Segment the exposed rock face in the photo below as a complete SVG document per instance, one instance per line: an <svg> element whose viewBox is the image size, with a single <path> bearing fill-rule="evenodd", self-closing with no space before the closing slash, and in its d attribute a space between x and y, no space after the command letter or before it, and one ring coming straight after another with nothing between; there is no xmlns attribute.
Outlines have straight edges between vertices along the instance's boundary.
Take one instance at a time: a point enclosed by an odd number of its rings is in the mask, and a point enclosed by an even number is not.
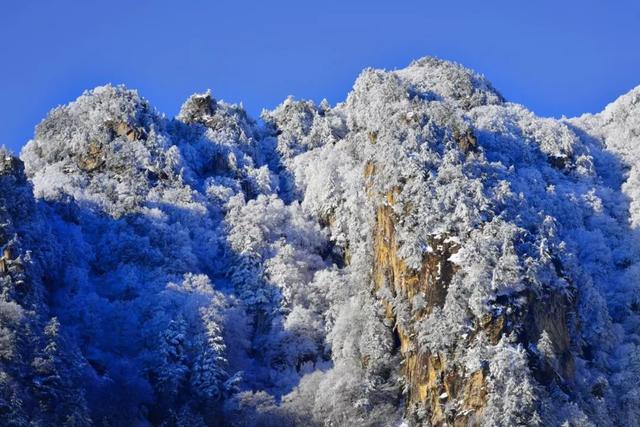
<svg viewBox="0 0 640 427"><path fill-rule="evenodd" d="M471 131L467 130L464 134L459 131L454 133L454 138L458 143L460 150L466 153L477 150L477 140Z"/></svg>
<svg viewBox="0 0 640 427"><path fill-rule="evenodd" d="M463 425L482 411L486 402L487 391L484 381L485 374L481 369L465 377L464 368L449 365L445 354L423 349L418 345L414 328L424 316L430 314L434 308L442 308L446 298L448 286L457 267L448 259L458 250L456 244L435 236L428 239L431 250L424 255L421 268L417 271L408 267L398 254L398 246L395 233L395 219L392 207L394 203L394 191L386 194L386 203L376 209L373 245L374 256L373 271L375 291L390 289L389 298L407 301L412 315L410 319L399 322L395 315L391 301L383 297L387 320L396 333L402 358L402 372L408 387L408 405L428 408L428 422L433 425ZM370 178L375 172L375 164L368 163L365 169L365 177ZM424 296L424 301L419 307L413 305L417 295ZM500 337L502 329L493 332ZM490 321L481 327L488 328ZM455 402L454 408L449 402Z"/></svg>
<svg viewBox="0 0 640 427"><path fill-rule="evenodd" d="M102 150L99 144L95 143L89 144L86 154L79 157L78 163L78 167L82 170L88 172L92 172L103 166L105 161L102 155Z"/></svg>
<svg viewBox="0 0 640 427"><path fill-rule="evenodd" d="M395 231L396 218L393 212L394 192L390 192L385 195L386 203L376 208L376 216L373 241L374 260L373 265L374 291L378 293L382 289L391 290L387 297L381 296L389 326L395 331L402 360L401 372L407 384L407 404L409 408L427 408L427 424L436 426L451 425L459 426L479 424L488 399L488 388L486 382L488 371L486 366L469 373L464 367L447 359L447 354L422 347L418 342L415 328L423 317L431 313L434 308L443 308L447 295L447 289L458 267L449 260L460 248L445 238L433 236L428 239L430 250L425 254L419 271L409 268L399 255ZM577 308L564 296L552 292L547 296L541 297L528 293L524 306L517 312L504 311L494 314L488 313L474 320L473 335L483 332L492 345L497 345L503 337L514 332L525 346L535 345L540 339L545 332L551 341L554 363L544 359L538 366L532 366L536 379L547 386L557 380L569 387L573 384L575 373L575 363L571 348L570 323ZM406 302L412 314L409 319L398 320L391 300ZM376 172L374 164L367 164L364 176L369 177ZM414 305L416 294L425 298L419 307Z"/></svg>
<svg viewBox="0 0 640 427"><path fill-rule="evenodd" d="M386 323L395 331L402 360L401 371L407 385L407 406L414 411L421 407L427 411L420 419L434 426L453 425L458 426L479 425L488 400L489 391L487 383L488 367L484 365L471 373L461 364L449 359L447 352L432 351L420 345L416 329L423 318L445 304L448 288L454 275L460 268L450 260L461 247L445 236L428 236L429 249L424 255L419 269L410 269L400 255L395 229L403 214L393 213L397 191L390 191L383 197L384 203L375 209L375 225L373 231L373 272L374 292L379 295L385 308ZM552 361L545 359L531 366L536 379L546 386L556 382L565 387L572 387L575 375L575 365L570 333L576 313L575 301L555 291L548 289L541 295L530 292L523 296L526 302L517 310L507 309L485 314L472 320L473 328L468 335L458 337L461 345L480 333L484 334L491 345L497 345L501 339L512 333L526 346L535 346L543 334L550 340ZM411 317L399 319L393 309L399 302L407 304ZM371 180L377 171L374 163L367 163L364 172L365 179ZM418 307L415 303L417 295L422 296Z"/></svg>
<svg viewBox="0 0 640 427"><path fill-rule="evenodd" d="M479 425L488 400L487 365L469 373L465 367L448 359L446 352L433 351L419 344L415 328L420 324L420 320L437 308L444 307L448 288L458 268L450 259L459 250L459 246L444 236L429 236L428 241L430 249L424 254L421 267L417 270L408 267L400 255L395 229L399 219L393 209L396 191L389 191L384 198L384 203L376 208L373 244L373 273L374 291L380 295L385 308L386 322L395 331L402 360L402 374L407 384L407 404L409 408L425 408L428 414L422 420L433 426L454 425ZM570 298L550 290L545 294L526 293L525 302L519 310L501 310L493 314L489 313L474 319L471 337L481 332L485 334L491 345L497 345L504 336L514 332L525 346L536 345L544 332L550 341L553 362L547 359L532 367L534 375L542 384L548 385L557 381L568 388L573 384L575 371L570 332L576 309ZM399 320L393 308L398 301L406 302L412 317ZM364 174L366 179L371 179L376 172L375 163L366 163ZM418 306L414 305L418 294L423 298ZM466 341L468 337L464 336L459 340ZM385 288L389 293L379 292Z"/></svg>
<svg viewBox="0 0 640 427"><path fill-rule="evenodd" d="M186 123L193 123L210 124L216 109L216 102L208 91L208 93L193 95L182 107L179 117Z"/></svg>
<svg viewBox="0 0 640 427"><path fill-rule="evenodd" d="M109 125L113 130L117 136L121 137L125 137L129 141L134 141L142 138L145 132L143 128L136 128L124 122L118 122L114 123L109 123Z"/></svg>

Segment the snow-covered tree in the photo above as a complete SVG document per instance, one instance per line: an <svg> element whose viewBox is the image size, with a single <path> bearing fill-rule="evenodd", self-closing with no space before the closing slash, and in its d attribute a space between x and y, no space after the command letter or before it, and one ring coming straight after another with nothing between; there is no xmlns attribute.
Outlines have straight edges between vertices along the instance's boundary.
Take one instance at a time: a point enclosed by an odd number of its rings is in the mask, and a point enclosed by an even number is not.
<svg viewBox="0 0 640 427"><path fill-rule="evenodd" d="M599 114L560 120L538 117L524 107L507 102L487 79L457 64L426 57L399 71L364 70L344 102L334 106L290 98L255 122L241 106L215 99L210 91L190 96L175 119L163 116L133 90L109 85L86 92L69 105L57 107L41 122L18 160L3 148L0 153L0 418L7 425L233 425L409 425L413 423L503 425L636 425L640 415L638 339L640 320L640 247L637 241L639 170L639 89L628 93Z"/></svg>

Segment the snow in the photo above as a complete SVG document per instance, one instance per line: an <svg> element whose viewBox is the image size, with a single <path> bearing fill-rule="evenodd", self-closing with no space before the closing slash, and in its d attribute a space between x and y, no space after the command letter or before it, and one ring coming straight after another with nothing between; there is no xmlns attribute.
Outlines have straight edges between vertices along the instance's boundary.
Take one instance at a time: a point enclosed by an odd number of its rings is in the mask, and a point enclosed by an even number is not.
<svg viewBox="0 0 640 427"><path fill-rule="evenodd" d="M2 245L12 238L24 265L0 276L0 407L13 420L53 426L71 418L79 425L102 422L120 425L134 419L170 425L211 425L222 420L231 425L400 425L419 418L428 408L405 411L401 356L381 301L389 303L399 321L410 325L414 350L437 352L468 373L486 369L488 397L482 425L588 425L634 425L640 415L638 350L640 250L636 232L640 219L639 173L640 87L619 99L599 114L560 120L537 117L524 107L506 101L486 78L453 63L427 57L397 71L364 70L344 103L333 106L290 98L255 122L241 107L216 100L210 92L189 97L174 120L159 113L135 92L120 86L101 86L50 112L20 155L25 169L6 152L0 173ZM418 272L425 257L443 250L432 239L459 247L448 259L456 267L442 307L431 307L426 292L409 299L395 294L387 285L374 294L372 279L375 208L384 205L391 207L400 258ZM566 302L567 353L558 354L561 344L549 329L522 342L528 320L519 317L530 305L545 304L560 294ZM507 315L514 329L494 343L473 328L480 318ZM574 361L575 378L542 379L541 370L561 371L563 357ZM461 148L460 134L476 140L475 149ZM429 313L416 322L416 314L429 308ZM375 173L365 176L367 166L375 165ZM455 397L441 392L439 401Z"/></svg>

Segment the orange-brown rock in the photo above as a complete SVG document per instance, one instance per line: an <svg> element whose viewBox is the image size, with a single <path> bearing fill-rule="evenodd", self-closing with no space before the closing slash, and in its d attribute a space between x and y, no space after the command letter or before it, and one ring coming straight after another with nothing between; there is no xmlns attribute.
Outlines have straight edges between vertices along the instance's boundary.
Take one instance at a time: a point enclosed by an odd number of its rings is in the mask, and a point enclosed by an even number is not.
<svg viewBox="0 0 640 427"><path fill-rule="evenodd" d="M459 247L444 235L427 237L430 250L424 254L419 269L411 269L399 255L399 245L396 235L396 225L411 208L407 205L398 210L397 199L401 189L397 188L385 193L375 211L375 224L373 232L374 257L373 274L374 291L382 300L387 324L393 328L398 344L398 350L402 356L402 372L406 385L408 410L419 409L428 416L427 422L432 425L478 426L488 399L486 370L481 369L474 372L465 372L464 367L448 359L445 354L434 352L418 344L414 327L420 320L445 304L449 285L458 268L449 258L458 251ZM525 292L525 302L521 307L508 310L504 307L508 302L496 301L498 309L474 320L473 337L482 331L492 345L498 344L503 336L515 333L525 346L536 344L544 331L550 338L555 359L553 363L545 362L533 369L534 375L543 384L555 381L563 387L572 381L575 374L575 363L572 356L569 328L572 306L567 296L557 291L542 295L532 292ZM372 198L377 199L372 183L377 170L376 164L370 162L365 165L364 176L368 180L367 191ZM396 317L394 305L398 300L410 307L411 319L401 321ZM413 307L414 296L422 294L424 304L420 307ZM471 147L475 146L475 139L464 142Z"/></svg>
<svg viewBox="0 0 640 427"><path fill-rule="evenodd" d="M454 138L458 144L459 148L465 153L467 153L471 151L475 151L477 148L477 141L471 129L466 131L454 131Z"/></svg>
<svg viewBox="0 0 640 427"><path fill-rule="evenodd" d="M383 300L387 321L394 328L403 358L402 373L406 382L409 408L422 407L427 410L430 425L456 424L465 426L486 403L485 375L480 371L467 376L463 368L449 362L444 354L434 353L418 347L412 325L445 303L448 286L457 268L449 259L458 249L457 245L443 236L432 236L427 239L431 250L425 254L418 270L411 269L398 255L399 249L396 237L396 221L393 210L397 191L385 193L384 204L376 208L376 219L374 233L374 255L373 278L376 292L386 287L394 298L399 297L409 305L417 294L422 293L425 303L424 307L412 310L414 316L408 326L397 321L391 301ZM376 172L375 164L367 163L364 173L366 178L371 178Z"/></svg>
<svg viewBox="0 0 640 427"><path fill-rule="evenodd" d="M548 334L553 348L553 352L558 360L559 371L557 372L549 366L542 372L538 372L538 379L543 383L551 382L558 375L561 382L572 381L575 375L575 363L571 349L570 333L568 328L571 306L566 296L553 292L542 301L535 294L531 293L528 298L529 318L523 323L528 326L527 334L530 341L538 340L544 330Z"/></svg>
<svg viewBox="0 0 640 427"><path fill-rule="evenodd" d="M478 330L482 330L486 333L488 337L490 342L495 345L499 342L501 337L505 331L506 320L504 315L498 315L494 317L490 314L486 314L480 319L479 326Z"/></svg>
<svg viewBox="0 0 640 427"><path fill-rule="evenodd" d="M98 143L93 142L89 144L86 154L81 155L78 160L78 167L82 170L87 172L91 172L96 170L100 168L104 163L104 159L102 153L102 149Z"/></svg>
<svg viewBox="0 0 640 427"><path fill-rule="evenodd" d="M378 142L377 141L378 132L374 131L370 131L367 135L368 135L369 142L374 145Z"/></svg>
<svg viewBox="0 0 640 427"><path fill-rule="evenodd" d="M137 128L127 123L123 122L117 122L115 123L111 123L110 126L117 136L125 137L130 141L138 140L144 137L145 134L144 129Z"/></svg>

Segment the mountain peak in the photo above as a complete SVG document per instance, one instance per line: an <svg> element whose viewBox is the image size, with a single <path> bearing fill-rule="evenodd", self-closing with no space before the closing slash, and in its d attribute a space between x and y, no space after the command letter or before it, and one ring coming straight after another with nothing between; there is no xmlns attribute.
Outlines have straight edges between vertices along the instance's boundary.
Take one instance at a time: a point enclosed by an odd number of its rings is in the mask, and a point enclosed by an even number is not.
<svg viewBox="0 0 640 427"><path fill-rule="evenodd" d="M425 57L398 71L367 69L361 73L344 103L333 106L289 99L256 122L239 106L214 99L210 92L190 96L175 119L163 117L133 90L109 85L90 90L71 103L52 110L21 153L22 163L0 149L0 333L0 413L15 425L109 424L174 425L634 425L638 424L640 272L640 179L638 89L624 96L600 114L571 119L539 118L522 106L506 102L485 78L455 63Z"/></svg>
<svg viewBox="0 0 640 427"><path fill-rule="evenodd" d="M444 60L433 57L424 57L411 63L408 67L392 72L409 83L414 90L428 97L432 96L438 99L444 99L453 102L460 107L466 110L482 105L493 105L500 104L505 101L502 96L485 77L457 63Z"/></svg>

